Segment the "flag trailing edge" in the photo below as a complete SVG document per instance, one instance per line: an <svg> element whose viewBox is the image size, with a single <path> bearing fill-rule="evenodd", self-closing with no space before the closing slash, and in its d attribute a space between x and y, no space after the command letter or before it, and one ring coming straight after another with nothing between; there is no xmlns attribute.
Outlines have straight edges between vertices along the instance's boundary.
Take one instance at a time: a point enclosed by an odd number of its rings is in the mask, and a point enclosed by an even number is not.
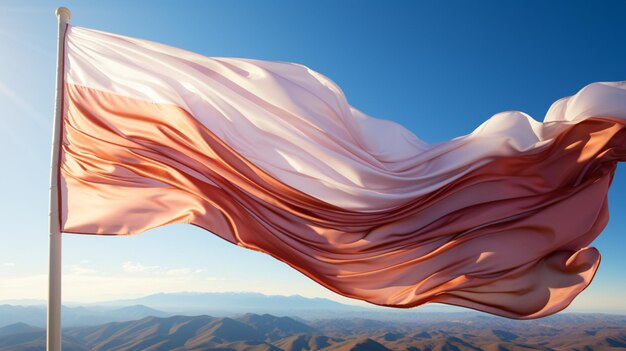
<svg viewBox="0 0 626 351"><path fill-rule="evenodd" d="M434 302L463 306L511 318L536 318L563 310L591 281L600 263L600 253L589 245L608 221L607 193L617 162L626 160L626 83L620 82L592 83L573 96L554 102L542 123L516 111L496 114L468 135L434 145L426 144L399 124L370 117L349 105L338 86L322 75L298 64L229 58L210 58L148 41L71 26L66 34L65 81L60 170L62 231L66 233L125 235L172 223L192 223L235 244L272 255L337 293L384 306L409 307Z"/></svg>

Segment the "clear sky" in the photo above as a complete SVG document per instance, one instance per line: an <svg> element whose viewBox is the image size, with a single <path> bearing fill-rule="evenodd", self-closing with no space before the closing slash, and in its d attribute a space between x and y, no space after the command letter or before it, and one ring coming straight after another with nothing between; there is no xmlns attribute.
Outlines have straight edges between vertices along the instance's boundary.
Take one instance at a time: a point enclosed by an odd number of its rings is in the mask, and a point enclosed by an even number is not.
<svg viewBox="0 0 626 351"><path fill-rule="evenodd" d="M626 80L626 1L282 1L221 1L175 2L131 1L116 2L0 1L0 151L2 192L0 206L0 299L46 298L49 159L54 93L56 30L55 7L68 6L73 12L72 24L165 43L210 56L223 56L299 62L335 80L346 94L351 104L372 116L399 121L426 142L442 141L469 133L490 116L504 110L522 110L540 121L553 101L572 94L591 82ZM64 301L92 302L120 298L130 298L163 291L255 291L270 294L318 296L349 302L272 258L231 245L209 233L193 226L175 225L132 237L64 236ZM571 305L571 310L626 312L626 236L626 170L623 164L618 170L609 197L612 220L594 244L603 253L602 263L593 284Z"/></svg>

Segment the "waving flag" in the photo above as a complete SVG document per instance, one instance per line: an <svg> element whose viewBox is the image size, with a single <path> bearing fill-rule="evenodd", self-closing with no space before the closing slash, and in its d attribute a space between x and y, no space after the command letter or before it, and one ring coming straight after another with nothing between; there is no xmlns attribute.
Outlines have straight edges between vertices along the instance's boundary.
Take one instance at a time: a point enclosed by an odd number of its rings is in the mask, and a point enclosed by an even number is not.
<svg viewBox="0 0 626 351"><path fill-rule="evenodd" d="M588 246L607 224L607 192L618 160L626 160L626 83L592 83L573 96L556 101L541 123L520 112L503 112L492 117L470 134L436 145L426 144L399 124L370 117L350 106L338 86L322 75L299 64L228 58L210 58L156 43L70 26L66 36L64 70L64 104L60 174L62 231L69 233L128 235L171 223L190 223L206 229L235 244L272 255L339 294L386 306L409 307L431 302L459 305L512 318L536 318L562 310L590 283L601 259L597 250Z"/></svg>

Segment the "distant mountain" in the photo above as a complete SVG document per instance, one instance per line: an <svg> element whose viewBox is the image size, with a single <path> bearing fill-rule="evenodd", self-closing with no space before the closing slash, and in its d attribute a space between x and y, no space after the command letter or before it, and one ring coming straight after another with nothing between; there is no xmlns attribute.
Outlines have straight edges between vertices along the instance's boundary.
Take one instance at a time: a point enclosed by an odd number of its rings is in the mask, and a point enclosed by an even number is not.
<svg viewBox="0 0 626 351"><path fill-rule="evenodd" d="M316 332L315 329L306 324L288 317L277 317L269 314L259 315L249 313L237 318L238 321L251 326L258 332L264 335L271 341L275 341L292 335L303 334L312 334Z"/></svg>
<svg viewBox="0 0 626 351"><path fill-rule="evenodd" d="M156 309L176 313L205 313L215 315L232 315L246 313L302 314L300 312L309 312L314 313L324 311L354 311L363 310L363 308L339 303L323 298L308 298L297 295L290 296L270 295L248 292L228 292L226 293L161 293L134 299L120 300L98 303L97 306L115 306L144 305Z"/></svg>
<svg viewBox="0 0 626 351"><path fill-rule="evenodd" d="M65 327L88 325L96 325L116 321L125 321L134 320L149 316L165 317L171 314L140 305L120 307L97 307L89 308L80 306L78 307L71 307L63 306L62 311L62 322ZM45 306L24 306L0 305L0 327L16 323L24 323L39 327L44 327L46 322L46 310Z"/></svg>
<svg viewBox="0 0 626 351"><path fill-rule="evenodd" d="M275 346L285 351L295 351L322 350L327 348L331 345L346 341L343 339L333 338L323 335L315 335L299 334L297 335L289 336L274 343Z"/></svg>
<svg viewBox="0 0 626 351"><path fill-rule="evenodd" d="M390 323L384 321L361 318L338 318L334 319L323 319L312 321L310 325L326 334L333 335L350 336L364 334L362 333L373 334L383 332L389 330Z"/></svg>
<svg viewBox="0 0 626 351"><path fill-rule="evenodd" d="M70 328L63 331L63 341L69 340L68 347L64 344L63 349L103 351L104 350L205 350L209 349L224 350L257 350L280 351L280 349L264 341L266 337L251 326L230 318L218 318L206 316L186 317L180 316L163 318L149 317L136 321L117 323L110 323L99 326ZM28 350L44 350L44 333L23 334L0 337L0 350L11 350L15 351Z"/></svg>
<svg viewBox="0 0 626 351"><path fill-rule="evenodd" d="M327 318L365 318L389 320L403 319L414 320L416 313L409 311L404 311L346 305L323 298L307 298L300 296L270 296L258 293L161 293L134 299L108 301L95 304L67 306L62 307L63 326L97 325L109 322L134 320L149 316L164 317L178 314L189 315L197 315L204 314L217 316L236 317L246 313L287 315L308 320ZM44 305L30 306L0 305L0 326L21 322L36 326L44 326L46 309Z"/></svg>
<svg viewBox="0 0 626 351"><path fill-rule="evenodd" d="M493 351L516 350L592 350L623 351L626 347L626 317L613 315L563 315L531 321L515 321L479 315L463 315L447 321L438 319L428 323L386 322L357 319L326 320L307 323L290 318L271 315L246 314L237 318L201 316L174 316L165 318L149 317L127 322L116 322L93 326L66 328L63 335L64 351L129 351L133 350L194 351L206 350L239 351L384 351L392 350L421 351L443 351L482 350ZM45 351L45 334L42 329L21 324L0 328L0 351Z"/></svg>
<svg viewBox="0 0 626 351"><path fill-rule="evenodd" d="M0 328L0 337L11 335L23 334L26 333L39 332L43 331L43 328L35 327L29 325L24 323L16 323L14 324L8 325Z"/></svg>
<svg viewBox="0 0 626 351"><path fill-rule="evenodd" d="M116 320L121 321L126 321L139 319L150 316L157 317L164 317L172 315L167 312L160 311L146 306L137 304L138 305L133 305L124 307L109 309L103 307L92 309L92 311L97 311L101 313L105 314L109 316L115 316Z"/></svg>
<svg viewBox="0 0 626 351"><path fill-rule="evenodd" d="M2 300L0 301L0 305L8 304L9 305L30 306L37 306L46 305L47 301L42 299L10 299L8 300Z"/></svg>
<svg viewBox="0 0 626 351"><path fill-rule="evenodd" d="M39 331L14 334L0 337L0 351L45 351L46 335L45 331ZM74 339L70 337L63 336L62 347L63 351L89 351L89 348L85 347L83 342Z"/></svg>
<svg viewBox="0 0 626 351"><path fill-rule="evenodd" d="M0 306L0 327L2 327L17 323L24 323L36 326L45 326L45 322L46 310L45 306L16 306L5 304Z"/></svg>
<svg viewBox="0 0 626 351"><path fill-rule="evenodd" d="M329 351L391 351L390 349L375 341L371 339L366 337L362 337L355 340L350 340L330 346L326 349Z"/></svg>
<svg viewBox="0 0 626 351"><path fill-rule="evenodd" d="M182 348L193 350L226 344L230 345L245 342L262 342L265 337L249 326L229 318L217 318L205 316L189 317L175 316L166 318L149 317L136 321L120 323L110 323L102 326L77 328L66 331L65 335L85 341L86 346L93 350L143 350L150 349L173 350Z"/></svg>
<svg viewBox="0 0 626 351"><path fill-rule="evenodd" d="M434 312L438 315L443 311L448 314L451 309L435 305L408 310L383 308L374 306L358 306L348 305L322 298L308 298L296 295L291 296L269 295L247 292L227 292L223 293L161 293L133 299L117 300L84 305L69 303L63 307L63 318L64 326L95 325L109 322L134 320L149 316L165 317L178 314L189 315L197 315L204 314L218 316L234 317L247 313L285 315L308 320L318 319L359 318L400 321L413 321L417 319L430 319ZM36 300L16 300L14 304L0 305L0 327L17 322L22 322L37 326L43 326L45 322L45 302ZM42 302L36 306L29 303Z"/></svg>

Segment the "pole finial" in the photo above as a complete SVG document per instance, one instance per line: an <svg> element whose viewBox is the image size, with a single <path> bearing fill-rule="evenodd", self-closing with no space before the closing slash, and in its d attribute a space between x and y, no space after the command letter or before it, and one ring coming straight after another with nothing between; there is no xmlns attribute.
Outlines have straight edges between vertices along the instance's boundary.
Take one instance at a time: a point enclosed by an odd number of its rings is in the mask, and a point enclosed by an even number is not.
<svg viewBox="0 0 626 351"><path fill-rule="evenodd" d="M56 9L55 13L59 20L64 22L68 22L71 17L71 12L68 8L64 7L60 7Z"/></svg>

